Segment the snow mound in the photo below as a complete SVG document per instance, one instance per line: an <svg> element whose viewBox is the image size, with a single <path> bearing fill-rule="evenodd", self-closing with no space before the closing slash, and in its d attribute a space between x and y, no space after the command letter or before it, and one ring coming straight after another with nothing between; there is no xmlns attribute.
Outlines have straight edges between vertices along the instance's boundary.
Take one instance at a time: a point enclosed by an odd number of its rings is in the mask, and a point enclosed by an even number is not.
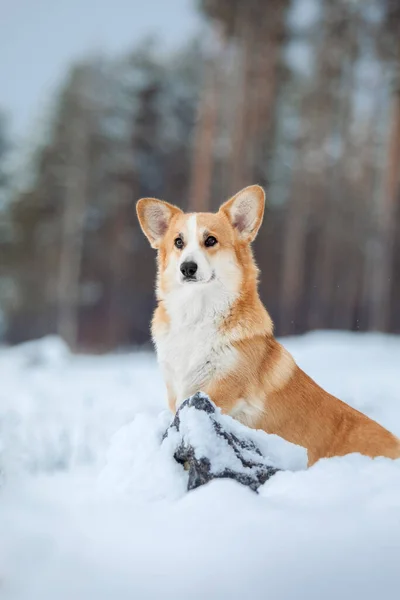
<svg viewBox="0 0 400 600"><path fill-rule="evenodd" d="M281 468L289 463L299 463L299 468L307 468L307 454L305 450L275 436L269 436L265 432L252 430L230 417L222 414L220 409L214 405L207 395L198 392L181 405L171 426L165 434L165 439L177 439L174 458L188 470L188 490L194 489L217 478L230 478L248 486L255 491ZM280 455L283 449L287 451L284 455ZM283 441L283 445L279 442L276 446L277 440Z"/></svg>
<svg viewBox="0 0 400 600"><path fill-rule="evenodd" d="M209 464L206 477L202 484L215 478L236 475L235 479L244 483L245 477L251 478L246 484L255 489L269 477L257 479L260 468L269 475L268 470L273 467L271 474L277 469L305 469L307 465L307 454L305 449L290 443L277 436L250 429L226 415L222 415L220 410L211 403L206 395L196 394L184 403L171 423L171 413L165 411L157 416L138 414L133 422L125 426L113 436L105 467L99 476L99 489L106 495L118 494L142 502L179 498L188 490L198 486L190 484L191 471L183 468L189 447L198 461L205 458ZM198 399L204 400L212 413L199 409ZM227 439L228 435L244 446L232 447ZM215 423L224 435L218 435L215 430Z"/></svg>
<svg viewBox="0 0 400 600"><path fill-rule="evenodd" d="M171 422L171 412L164 411L158 415L138 414L133 421L120 429L112 438L106 464L99 476L98 483L98 490L106 497L112 498L116 496L128 498L137 503L145 503L149 501L172 500L182 497L187 490L187 473L173 458L175 447L171 439L162 443L165 432Z"/></svg>
<svg viewBox="0 0 400 600"><path fill-rule="evenodd" d="M58 366L63 364L70 358L71 354L68 346L60 336L50 335L38 340L28 341L10 349L0 351L0 358L7 360L12 366L27 367L52 366Z"/></svg>

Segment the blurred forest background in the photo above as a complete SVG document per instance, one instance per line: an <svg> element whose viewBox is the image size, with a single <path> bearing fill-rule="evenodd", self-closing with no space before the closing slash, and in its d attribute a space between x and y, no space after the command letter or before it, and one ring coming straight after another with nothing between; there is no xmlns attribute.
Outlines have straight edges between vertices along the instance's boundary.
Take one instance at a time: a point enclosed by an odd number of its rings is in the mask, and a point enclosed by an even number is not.
<svg viewBox="0 0 400 600"><path fill-rule="evenodd" d="M199 35L172 52L165 52L156 39L132 42L132 49L123 56L89 57L71 65L47 116L45 134L34 144L23 171L9 168L8 156L13 146L4 105L0 122L0 339L9 344L57 332L75 349L102 351L147 342L154 301L155 257L137 224L134 202L142 196L157 196L189 210L212 210L245 185L259 183L267 189L268 210L254 250L262 272L260 291L280 335L295 334L312 329L380 330L400 333L400 40L400 0L193 0L193 10L199 12Z"/></svg>

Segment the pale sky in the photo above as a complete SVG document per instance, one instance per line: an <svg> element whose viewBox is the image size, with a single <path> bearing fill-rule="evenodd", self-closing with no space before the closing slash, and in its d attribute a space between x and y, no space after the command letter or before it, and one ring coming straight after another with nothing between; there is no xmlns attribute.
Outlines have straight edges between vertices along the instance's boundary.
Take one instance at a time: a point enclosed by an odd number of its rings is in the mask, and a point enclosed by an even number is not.
<svg viewBox="0 0 400 600"><path fill-rule="evenodd" d="M155 33L168 48L173 48L198 30L199 20L193 0L0 0L0 108L5 109L11 118L12 131L20 138L26 137L65 74L66 68L71 61L88 53L105 52L120 53L130 48L145 35Z"/></svg>

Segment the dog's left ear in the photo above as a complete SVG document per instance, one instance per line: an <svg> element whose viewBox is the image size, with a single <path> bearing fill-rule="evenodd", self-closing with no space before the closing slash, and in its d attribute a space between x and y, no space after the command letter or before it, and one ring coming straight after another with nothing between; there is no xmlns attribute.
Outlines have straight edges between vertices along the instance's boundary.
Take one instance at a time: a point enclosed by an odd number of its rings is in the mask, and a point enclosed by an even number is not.
<svg viewBox="0 0 400 600"><path fill-rule="evenodd" d="M265 194L263 189L259 185L254 185L245 188L239 192L221 206L220 211L226 215L242 240L250 243L255 239L263 218L265 202Z"/></svg>

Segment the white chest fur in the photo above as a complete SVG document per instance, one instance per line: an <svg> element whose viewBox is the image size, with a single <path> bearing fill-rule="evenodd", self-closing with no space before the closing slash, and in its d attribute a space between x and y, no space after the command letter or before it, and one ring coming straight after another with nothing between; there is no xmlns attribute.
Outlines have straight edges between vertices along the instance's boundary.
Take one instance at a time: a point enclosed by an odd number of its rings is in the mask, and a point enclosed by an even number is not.
<svg viewBox="0 0 400 600"><path fill-rule="evenodd" d="M225 311L224 303L215 304L215 295L212 307L203 294L191 294L183 298L171 299L168 312L171 320L167 331L154 335L158 358L165 377L175 396L177 406L190 396L198 391L205 390L209 382L216 376L221 376L233 368L236 360L237 352L219 332L219 327Z"/></svg>

